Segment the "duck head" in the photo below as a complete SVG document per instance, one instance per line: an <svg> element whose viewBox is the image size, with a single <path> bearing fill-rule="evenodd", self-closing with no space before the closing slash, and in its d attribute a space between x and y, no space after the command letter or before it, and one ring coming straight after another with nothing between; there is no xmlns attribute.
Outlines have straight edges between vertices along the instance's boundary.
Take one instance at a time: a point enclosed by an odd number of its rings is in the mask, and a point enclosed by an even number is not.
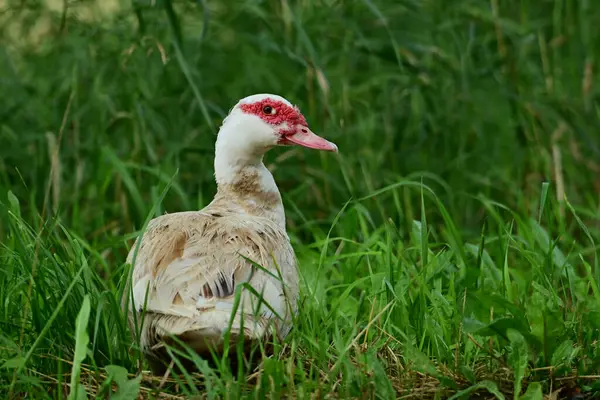
<svg viewBox="0 0 600 400"><path fill-rule="evenodd" d="M232 109L224 121L218 135L217 146L222 146L255 155L261 154L276 146L300 146L317 150L337 152L338 148L335 144L317 135L311 131L305 118L297 107L281 96L270 94L256 94L241 99Z"/></svg>

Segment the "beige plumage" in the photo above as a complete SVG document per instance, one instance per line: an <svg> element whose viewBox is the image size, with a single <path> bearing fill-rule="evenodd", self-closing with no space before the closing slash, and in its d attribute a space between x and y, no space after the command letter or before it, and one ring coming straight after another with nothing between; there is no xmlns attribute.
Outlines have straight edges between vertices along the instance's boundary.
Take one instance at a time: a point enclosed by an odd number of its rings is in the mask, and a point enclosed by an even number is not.
<svg viewBox="0 0 600 400"><path fill-rule="evenodd" d="M280 194L273 178L262 162L262 155L274 145L295 144L337 152L337 146L311 133L299 111L283 98L273 95L254 95L241 100L232 110L220 130L216 145L215 172L218 190L214 200L202 210L167 214L152 220L143 236L132 247L127 260L133 267L132 280L125 295L131 296L130 323L141 318L141 311L145 308L144 322L140 329L140 346L148 354L154 372L162 372L166 364L164 348L167 335L177 336L201 355L207 356L209 346L222 347L224 333L230 327L233 340L241 334L250 339L259 339L274 335L284 338L290 330L292 317L297 310L298 280L295 255L285 229L285 216ZM235 317L231 320L238 286L240 289L240 300ZM286 116L275 120L275 115Z"/></svg>

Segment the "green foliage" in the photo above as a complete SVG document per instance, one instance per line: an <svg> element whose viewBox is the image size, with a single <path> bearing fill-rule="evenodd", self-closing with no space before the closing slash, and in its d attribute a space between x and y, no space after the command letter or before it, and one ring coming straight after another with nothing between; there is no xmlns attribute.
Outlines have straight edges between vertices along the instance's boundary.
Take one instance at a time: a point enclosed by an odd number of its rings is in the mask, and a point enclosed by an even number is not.
<svg viewBox="0 0 600 400"><path fill-rule="evenodd" d="M80 382L81 365L87 356L89 340L89 336L87 332L87 328L90 312L90 305L89 296L85 295L81 309L76 319L75 336L75 347L73 363L71 374L69 400L80 399L87 399L87 394Z"/></svg>
<svg viewBox="0 0 600 400"><path fill-rule="evenodd" d="M476 394L498 398L540 399L559 386L577 385L587 392L597 392L600 382L572 377L598 375L600 329L600 114L596 55L600 50L600 9L585 1L364 0L242 1L137 0L108 9L110 2L58 1L51 12L41 1L6 0L0 3L0 31L5 40L0 50L0 357L0 393L19 398L65 399L69 396L128 399L157 396L161 391L175 397L305 397L333 393L342 398L399 396L467 398ZM237 371L181 351L203 374L151 378L119 305L130 268L123 263L136 235L158 214L205 207L215 191L212 156L216 131L230 107L241 97L258 92L277 93L300 105L312 129L340 145L339 156L294 148L272 150L265 160L278 182L286 209L288 230L301 265L302 305L292 335L255 372L242 363Z"/></svg>
<svg viewBox="0 0 600 400"><path fill-rule="evenodd" d="M137 399L140 389L140 383L142 376L140 375L133 379L128 379L128 371L124 367L113 365L109 365L105 367L108 374L107 382L116 382L118 386L118 390L114 393L111 394L111 399L122 400Z"/></svg>

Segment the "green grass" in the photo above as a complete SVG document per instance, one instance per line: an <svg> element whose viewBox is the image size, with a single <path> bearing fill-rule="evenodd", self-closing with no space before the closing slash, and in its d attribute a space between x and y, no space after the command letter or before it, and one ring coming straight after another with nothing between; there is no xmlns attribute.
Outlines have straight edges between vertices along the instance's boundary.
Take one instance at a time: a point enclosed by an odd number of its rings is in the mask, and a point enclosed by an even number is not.
<svg viewBox="0 0 600 400"><path fill-rule="evenodd" d="M204 397L289 397L392 398L467 397L539 399L562 387L561 396L576 388L590 396L600 391L600 82L597 75L600 50L600 9L590 1L538 0L430 0L134 1L93 21L84 21L86 2L60 2L54 14L35 1L8 0L1 3L0 91L0 392L15 398L60 399L88 394L104 398L119 385L112 399ZM127 268L123 260L147 217L206 206L214 194L212 159L216 128L237 99L257 92L277 93L300 105L314 131L339 144L340 156L299 149L275 149L266 158L283 194L290 236L300 261L303 304L292 334L257 370L230 371L224 364L213 369L197 358L203 376L150 377L130 336L119 305Z"/></svg>

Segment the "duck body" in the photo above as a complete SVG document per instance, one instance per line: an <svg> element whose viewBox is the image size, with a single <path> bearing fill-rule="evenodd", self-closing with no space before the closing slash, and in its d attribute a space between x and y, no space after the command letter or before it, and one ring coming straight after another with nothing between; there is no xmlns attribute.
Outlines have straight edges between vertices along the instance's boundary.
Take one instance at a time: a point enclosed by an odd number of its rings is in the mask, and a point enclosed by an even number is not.
<svg viewBox="0 0 600 400"><path fill-rule="evenodd" d="M170 360L166 359L165 344L170 342L169 337L175 336L203 357L210 358L210 351L223 349L225 332L230 331L230 338L233 342L241 336L252 341L275 336L283 340L290 331L293 317L296 312L299 290L296 258L285 228L285 215L281 197L273 177L262 161L263 154L272 147L292 141L309 143L306 147L322 146L326 150L337 151L337 147L312 133L298 110L281 97L273 95L254 95L240 101L225 120L217 138L215 157L215 173L217 192L212 202L201 210L166 214L151 220L145 232L137 239L126 260L134 267L123 301L128 306L129 320L134 333L138 324L141 350L148 356L153 373L162 373ZM287 120L273 122L268 118L287 113Z"/></svg>
<svg viewBox="0 0 600 400"><path fill-rule="evenodd" d="M226 330L231 328L232 340L241 334L250 339L260 339L274 334L283 340L291 328L291 319L296 310L298 294L298 275L295 255L279 216L280 197L273 193L272 197L274 209L263 209L256 206L260 199L233 191L219 192L214 201L201 211L182 212L164 215L151 220L133 262L137 242L129 253L128 262L136 265L132 276L134 301L138 313L142 312L145 300L146 315L140 339L142 350L155 358L163 358L164 336L175 335L200 354L208 356L210 345L219 350ZM257 291L241 290L236 316L230 321L236 300L236 286L246 283ZM262 293L262 302L256 293Z"/></svg>

